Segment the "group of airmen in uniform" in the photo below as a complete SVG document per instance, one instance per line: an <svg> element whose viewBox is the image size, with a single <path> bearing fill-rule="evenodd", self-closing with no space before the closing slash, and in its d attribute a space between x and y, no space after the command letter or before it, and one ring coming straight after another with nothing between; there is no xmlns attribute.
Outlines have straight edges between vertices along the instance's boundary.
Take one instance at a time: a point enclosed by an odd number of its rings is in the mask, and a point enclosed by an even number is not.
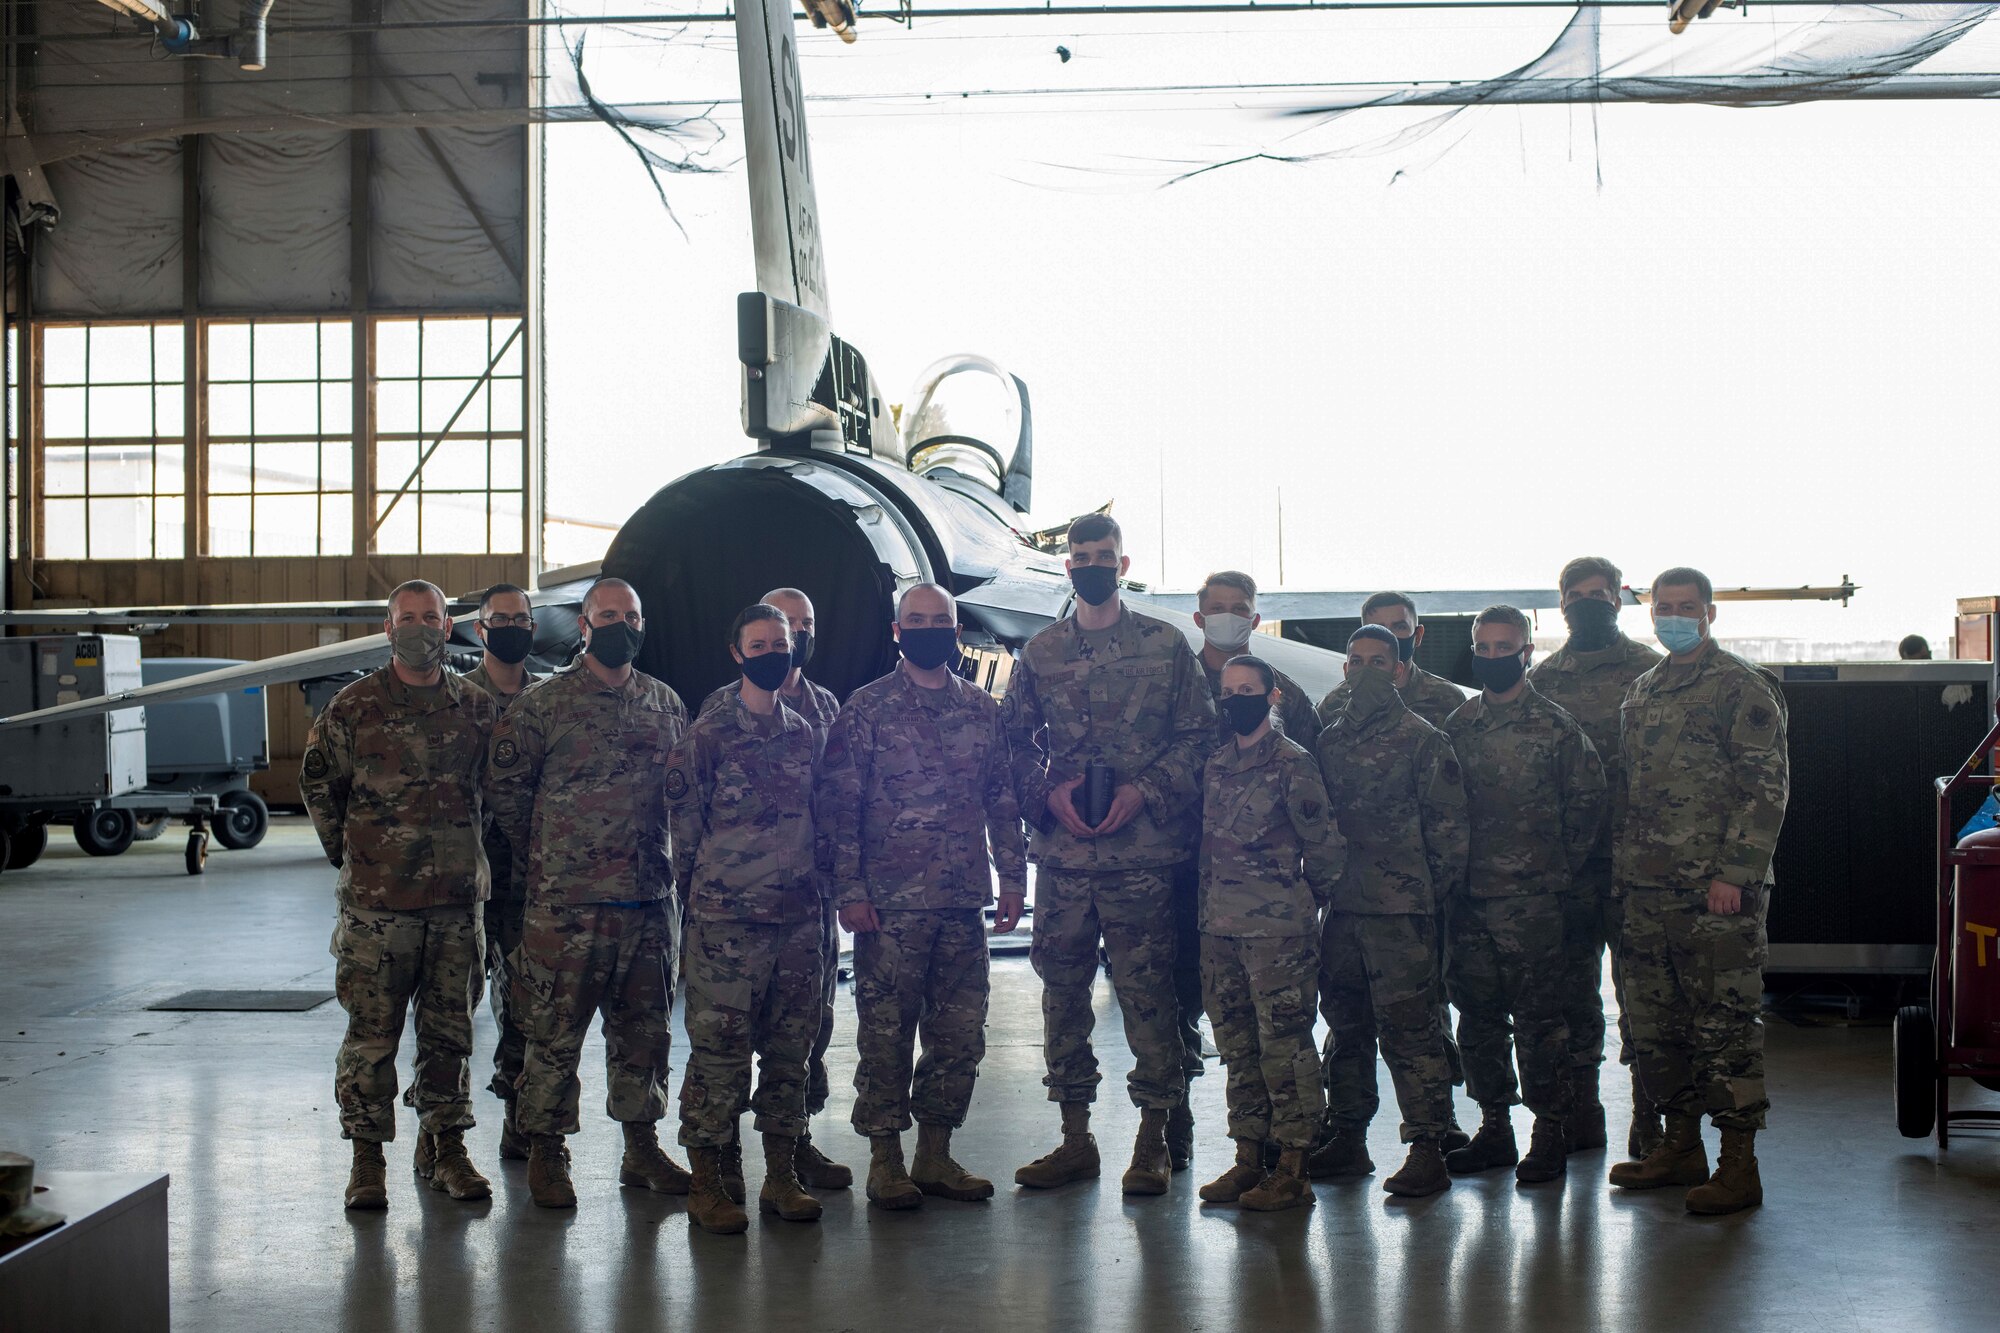
<svg viewBox="0 0 2000 1333"><path fill-rule="evenodd" d="M1041 982L1047 1088L1061 1136L1015 1183L1044 1190L1099 1176L1092 990L1103 957L1134 1061L1126 1088L1140 1118L1123 1192L1160 1196L1194 1156L1189 1083L1205 1069L1199 1016L1206 1011L1223 1066L1233 1162L1199 1197L1261 1211L1311 1206L1314 1179L1368 1175L1378 1050L1390 1073L1409 1155L1383 1188L1410 1197L1448 1189L1453 1176L1511 1167L1524 1185L1560 1179L1570 1154L1606 1148L1600 979L1608 946L1634 1111L1616 1187L1684 1187L1689 1210L1722 1214L1762 1202L1753 1141L1766 1115L1759 1005L1773 851L1788 799L1784 701L1770 674L1714 644L1709 579L1684 567L1653 580L1650 607L1665 657L1619 631L1620 570L1598 557L1573 560L1559 576L1567 644L1537 663L1526 615L1493 605L1473 622L1473 698L1413 661L1424 631L1410 597L1378 593L1348 643L1342 683L1319 704L1254 652L1256 583L1238 572L1213 574L1199 596L1203 648L1120 598L1128 561L1114 520L1091 514L1068 531L1075 609L1022 648L1002 703L957 675L958 611L947 588L911 586L896 606L897 668L840 701L805 676L818 627L805 594L780 588L738 614L726 642L741 675L689 713L671 688L633 667L646 627L637 591L607 577L583 600L581 658L544 679L525 673L536 621L522 589L494 587L478 608L482 664L463 676L446 668L447 601L433 584L405 583L389 599L390 664L343 689L312 727L301 789L337 878L336 990L349 1022L335 1068L341 1130L354 1146L347 1207L385 1208L400 1032L415 1007L415 1173L457 1200L491 1194L467 1151L473 1011L487 993L500 1031L491 1089L506 1104L500 1156L524 1160L536 1204L575 1207L566 1137L580 1132L578 1067L592 1015L602 1016L608 1113L625 1135L620 1184L685 1196L695 1224L724 1234L748 1227L740 1120L749 1111L765 1157L759 1209L803 1222L854 1175L812 1141L809 1122L826 1105L840 926L852 933L859 1052L852 1125L870 1144L866 1196L888 1210L994 1193L951 1156L981 1065L990 986L985 916L1006 934L1024 917L1029 863L1037 865L1031 963ZM662 1148L672 1007L679 994L690 1048L678 1099L684 1168ZM1452 1110L1459 1081L1483 1115L1468 1135ZM1523 1155L1510 1115L1524 1101L1534 1124ZM1700 1133L1705 1114L1721 1133L1713 1172Z"/></svg>

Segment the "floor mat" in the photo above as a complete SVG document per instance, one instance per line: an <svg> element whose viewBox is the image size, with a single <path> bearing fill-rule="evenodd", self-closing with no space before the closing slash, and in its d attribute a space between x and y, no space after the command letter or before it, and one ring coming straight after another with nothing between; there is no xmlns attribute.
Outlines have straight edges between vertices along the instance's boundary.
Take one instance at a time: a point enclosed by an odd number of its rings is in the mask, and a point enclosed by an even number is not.
<svg viewBox="0 0 2000 1333"><path fill-rule="evenodd" d="M147 1010L161 1011L297 1012L308 1011L334 998L334 992L327 990L193 990L146 1006Z"/></svg>

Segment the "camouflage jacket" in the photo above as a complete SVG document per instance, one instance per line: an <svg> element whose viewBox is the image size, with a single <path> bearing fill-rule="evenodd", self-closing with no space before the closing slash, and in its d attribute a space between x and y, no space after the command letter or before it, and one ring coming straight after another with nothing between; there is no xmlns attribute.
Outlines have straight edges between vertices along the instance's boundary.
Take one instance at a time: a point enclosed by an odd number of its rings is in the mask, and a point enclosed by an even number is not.
<svg viewBox="0 0 2000 1333"><path fill-rule="evenodd" d="M900 667L851 694L829 734L817 789L821 838L829 850L837 906L870 901L879 909L980 909L993 900L993 870L997 868L1002 892L1025 893L1025 843L999 704L982 690L951 674L942 690L921 688Z"/></svg>
<svg viewBox="0 0 2000 1333"><path fill-rule="evenodd" d="M1623 702L1622 740L1628 795L1617 843L1616 874L1624 884L1705 892L1712 878L1747 888L1770 883L1772 859L1788 802L1787 707L1775 678L1762 668L1711 644L1694 662L1680 667L1666 660L1636 680Z"/></svg>
<svg viewBox="0 0 2000 1333"><path fill-rule="evenodd" d="M799 714L815 732L817 741L823 748L841 705L831 691L801 675L802 688L798 698L780 691L779 699L786 707ZM697 712L697 717L733 703L740 697L740 680L728 682L712 691L703 700Z"/></svg>
<svg viewBox="0 0 2000 1333"><path fill-rule="evenodd" d="M813 727L784 704L770 715L753 714L738 698L734 705L700 715L674 749L668 765L665 793L672 819L675 870L694 920L781 924L814 918L824 910L815 850L814 781L819 745Z"/></svg>
<svg viewBox="0 0 2000 1333"><path fill-rule="evenodd" d="M528 687L503 714L491 744L487 793L498 831L508 840L528 900L548 905L654 901L670 897L674 888L668 858L664 787L668 753L687 727L686 712L676 693L665 684L637 670L620 686L606 686L581 661Z"/></svg>
<svg viewBox="0 0 2000 1333"><path fill-rule="evenodd" d="M1399 692L1410 711L1435 728L1442 728L1449 717L1466 699L1465 691L1450 681L1427 671L1412 662L1409 668L1409 679ZM1349 685L1344 679L1318 705L1318 717L1322 726L1330 725L1333 718L1344 706L1349 694Z"/></svg>
<svg viewBox="0 0 2000 1333"><path fill-rule="evenodd" d="M1357 720L1344 706L1318 737L1318 758L1339 829L1347 841L1347 862L1331 904L1332 910L1368 914L1431 914L1464 878L1469 835L1462 771L1446 736L1399 702L1371 717Z"/></svg>
<svg viewBox="0 0 2000 1333"><path fill-rule="evenodd" d="M1023 649L1002 705L1021 810L1031 829L1030 859L1054 869L1109 870L1164 866L1189 859L1197 843L1201 766L1217 740L1216 711L1193 651L1176 627L1127 607L1111 629L1086 633L1069 617L1038 633ZM1075 838L1046 809L1051 789L1083 775L1092 760L1110 764L1117 782L1135 784L1146 808L1116 833L1102 838Z"/></svg>
<svg viewBox="0 0 2000 1333"><path fill-rule="evenodd" d="M341 903L358 909L399 911L483 901L489 895L490 869L482 843L483 816L481 786L486 770L486 747L497 713L491 697L446 673L440 686L427 689L409 687L387 665L342 689L312 724L303 758L301 792L325 851L340 867L337 891Z"/></svg>
<svg viewBox="0 0 2000 1333"><path fill-rule="evenodd" d="M1308 751L1275 729L1246 750L1232 741L1209 758L1205 770L1199 890L1199 926L1204 933L1235 938L1269 938L1317 935L1319 910L1330 901L1345 860L1345 842L1336 826L1317 763Z"/></svg>
<svg viewBox="0 0 2000 1333"><path fill-rule="evenodd" d="M1606 783L1596 751L1578 723L1529 686L1511 702L1495 703L1481 693L1460 707L1448 721L1446 732L1463 773L1471 833L1466 891L1473 899L1568 891L1576 871L1589 859L1600 827Z"/></svg>
<svg viewBox="0 0 2000 1333"><path fill-rule="evenodd" d="M1273 727L1311 753L1321 726L1318 715L1308 694L1295 681L1274 667L1275 686L1281 693L1280 702L1275 712ZM1196 655L1202 666L1212 702L1219 704L1221 696L1221 671L1210 667L1205 658ZM1217 749L1235 740L1226 722L1218 718Z"/></svg>
<svg viewBox="0 0 2000 1333"><path fill-rule="evenodd" d="M482 657L481 664L470 671L463 673L459 678L478 686L492 696L500 710L504 711L511 703L537 681L546 678L530 672L525 673L525 683L522 691L511 694L504 694L489 676Z"/></svg>
<svg viewBox="0 0 2000 1333"><path fill-rule="evenodd" d="M1626 692L1637 678L1664 659L1662 653L1622 635L1612 646L1586 653L1567 645L1535 665L1528 675L1533 688L1573 717L1589 737L1604 768L1608 794L1600 820L1600 831L1592 857L1609 859L1623 799L1623 767L1620 738L1620 708Z"/></svg>

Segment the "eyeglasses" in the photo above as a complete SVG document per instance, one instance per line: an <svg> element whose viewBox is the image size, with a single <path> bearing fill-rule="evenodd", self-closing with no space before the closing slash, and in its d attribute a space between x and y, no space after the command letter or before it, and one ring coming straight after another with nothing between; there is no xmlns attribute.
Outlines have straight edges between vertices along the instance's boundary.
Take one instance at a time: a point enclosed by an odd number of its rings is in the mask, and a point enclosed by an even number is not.
<svg viewBox="0 0 2000 1333"><path fill-rule="evenodd" d="M490 615L481 622L490 629L497 628L533 628L536 623L532 613L513 615L495 613Z"/></svg>

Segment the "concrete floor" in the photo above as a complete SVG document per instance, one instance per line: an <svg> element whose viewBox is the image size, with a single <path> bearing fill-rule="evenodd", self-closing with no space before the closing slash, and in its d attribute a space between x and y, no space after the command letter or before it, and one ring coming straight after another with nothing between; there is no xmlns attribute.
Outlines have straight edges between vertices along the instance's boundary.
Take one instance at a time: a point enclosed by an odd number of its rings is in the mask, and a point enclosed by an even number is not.
<svg viewBox="0 0 2000 1333"><path fill-rule="evenodd" d="M1227 1163L1218 1075L1197 1082L1198 1160L1167 1198L1126 1203L1115 1189L1135 1115L1121 1095L1125 1056L1114 1010L1100 992L1108 1091L1097 1118L1107 1179L1046 1195L1015 1190L1012 1168L1051 1146L1056 1116L1042 1096L1037 985L1025 959L998 960L985 1072L959 1157L1003 1186L990 1204L936 1203L908 1215L871 1212L858 1192L828 1194L821 1225L756 1220L747 1237L711 1237L688 1226L679 1200L617 1188L618 1130L597 1119L572 1144L581 1205L572 1215L533 1207L520 1164L497 1162L498 1103L479 1093L473 1150L497 1188L492 1202L462 1205L415 1184L406 1171L415 1123L390 1150L392 1205L387 1214L346 1214L339 1205L348 1157L331 1104L331 1065L343 1018L332 1002L305 1014L147 1013L145 1005L189 987L330 987L331 875L302 819L281 819L261 849L212 855L205 878L185 877L174 833L110 862L86 858L63 836L39 866L0 877L0 1142L51 1169L170 1171L174 1318L182 1329L737 1328L1632 1328L1992 1330L2000 1139L1963 1135L1948 1154L1897 1136L1891 1118L1887 1029L1770 1025L1774 1125L1762 1143L1767 1207L1732 1219L1692 1219L1672 1192L1619 1197L1604 1184L1604 1154L1576 1157L1565 1185L1522 1191L1501 1171L1413 1204L1388 1200L1378 1182L1400 1157L1392 1113L1373 1126L1374 1179L1320 1186L1314 1211L1262 1216L1198 1206L1193 1189ZM818 1122L820 1140L843 1161L865 1163L865 1145L845 1127L853 1070L850 993L843 987L832 1113ZM585 1108L602 1106L602 1071L585 1064ZM1606 1098L1621 1125L1628 1107L1615 1076ZM482 1017L477 1069L490 1060L492 1029Z"/></svg>

